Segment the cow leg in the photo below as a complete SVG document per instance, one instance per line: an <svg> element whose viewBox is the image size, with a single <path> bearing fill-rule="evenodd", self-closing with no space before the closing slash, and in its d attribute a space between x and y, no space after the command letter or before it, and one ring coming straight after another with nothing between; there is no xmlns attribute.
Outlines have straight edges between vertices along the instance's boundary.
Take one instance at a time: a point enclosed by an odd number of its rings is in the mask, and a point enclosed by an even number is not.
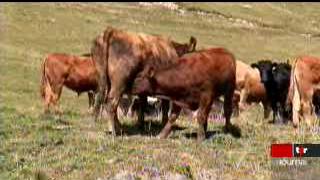
<svg viewBox="0 0 320 180"><path fill-rule="evenodd" d="M110 117L111 127L111 131L113 136L119 135L121 131L121 126L119 121L118 118L117 112L120 100L121 96L122 98L123 91L122 89L115 86L112 86L109 94L108 97L109 99L110 97L111 101L108 101L107 104L108 113Z"/></svg>
<svg viewBox="0 0 320 180"><path fill-rule="evenodd" d="M63 82L60 83L55 86L54 85L53 92L51 98L51 102L54 108L55 113L61 114L62 112L59 107L58 105L58 101L60 98L62 92Z"/></svg>
<svg viewBox="0 0 320 180"><path fill-rule="evenodd" d="M282 96L281 94L280 105L279 110L280 110L282 118L282 123L284 124L288 123L288 122L290 118L290 112L291 114L290 109L289 111L286 104L286 100L287 94L283 94Z"/></svg>
<svg viewBox="0 0 320 180"><path fill-rule="evenodd" d="M124 105L123 108L121 108L123 112L123 115L126 116L128 115L129 107L131 104L131 99L132 99L131 95L127 94L127 101L124 101Z"/></svg>
<svg viewBox="0 0 320 180"><path fill-rule="evenodd" d="M314 92L314 94L312 98L312 103L314 107L314 111L316 116L317 116L318 119L320 115L319 103L319 99L318 94L319 96L319 91L315 91L317 92Z"/></svg>
<svg viewBox="0 0 320 180"><path fill-rule="evenodd" d="M273 101L275 102L271 102L271 108L273 112L273 116L272 123L274 123L278 122L278 118L279 116L278 111L277 102Z"/></svg>
<svg viewBox="0 0 320 180"><path fill-rule="evenodd" d="M240 95L239 107L241 111L245 109L246 108L245 103L247 100L248 94L246 90L244 89L242 89Z"/></svg>
<svg viewBox="0 0 320 180"><path fill-rule="evenodd" d="M127 115L127 116L132 117L133 117L136 111L136 103L137 99L135 98L130 97L130 103L131 101L129 108Z"/></svg>
<svg viewBox="0 0 320 180"><path fill-rule="evenodd" d="M61 90L62 88L62 86L58 87L56 86L59 86L55 83L51 83L53 84L49 86L46 86L45 91L45 113L49 112L51 106L52 107L53 107L55 113L58 112L57 109L57 102L59 98L58 97L57 91ZM51 88L52 87L54 88Z"/></svg>
<svg viewBox="0 0 320 180"><path fill-rule="evenodd" d="M297 92L297 88L295 87L294 93L292 101L292 115L293 125L296 129L298 127L299 123L299 119L301 111L301 106L299 93Z"/></svg>
<svg viewBox="0 0 320 180"><path fill-rule="evenodd" d="M314 122L314 118L313 116L311 102L309 100L311 99L302 98L301 101L302 108L301 111L302 109L303 118L306 122L309 127L311 127L313 122Z"/></svg>
<svg viewBox="0 0 320 180"><path fill-rule="evenodd" d="M120 97L116 96L118 97L113 97L111 100L110 105L107 105L108 113L110 115L111 129L112 135L115 136L120 134L120 125L121 127L119 120L118 121L117 111L119 103Z"/></svg>
<svg viewBox="0 0 320 180"><path fill-rule="evenodd" d="M210 112L212 103L213 101L212 95L206 95L200 99L200 104L197 115L197 119L199 127L198 126L197 140L198 142L202 142L206 138L207 126L208 116ZM232 99L230 99L231 105L232 103ZM232 112L232 109L231 110Z"/></svg>
<svg viewBox="0 0 320 180"><path fill-rule="evenodd" d="M278 110L279 120L280 125L281 124L285 124L286 120L284 119L286 119L286 115L284 110L285 104L281 102L279 102Z"/></svg>
<svg viewBox="0 0 320 180"><path fill-rule="evenodd" d="M139 96L137 106L138 104L138 113L137 111L138 115L137 125L141 131L142 129L143 131L144 125L144 113L147 103L147 96Z"/></svg>
<svg viewBox="0 0 320 180"><path fill-rule="evenodd" d="M320 118L320 109L319 104L315 104L314 107L315 105L314 110L317 117L318 118Z"/></svg>
<svg viewBox="0 0 320 180"><path fill-rule="evenodd" d="M264 115L264 119L267 119L269 117L271 110L269 103L263 102L262 105L263 103Z"/></svg>
<svg viewBox="0 0 320 180"><path fill-rule="evenodd" d="M275 118L276 125L277 124L282 124L283 122L283 116L282 111L281 104L282 103L278 102L276 104L275 115L276 120Z"/></svg>
<svg viewBox="0 0 320 180"><path fill-rule="evenodd" d="M224 113L226 124L225 123L225 128L226 132L231 132L232 129L230 120L231 120L232 112L232 108L233 108L232 106L233 102L232 104L232 99L234 92L234 88L231 87L227 89L225 94L224 95Z"/></svg>
<svg viewBox="0 0 320 180"><path fill-rule="evenodd" d="M93 110L94 104L94 92L90 92L90 90L88 93L89 107L88 111L90 114L93 113L93 112L94 108Z"/></svg>
<svg viewBox="0 0 320 180"><path fill-rule="evenodd" d="M238 105L238 103L234 103L233 108L234 106L234 111L233 115L234 113L234 117L239 117L240 113L239 103Z"/></svg>
<svg viewBox="0 0 320 180"><path fill-rule="evenodd" d="M302 119L306 122L309 127L311 126L314 119L312 111L312 99L314 91L313 92L312 86L307 87L309 88L304 88L300 86L301 98L300 96L301 103L300 108L301 106L301 111ZM297 94L299 93L294 93Z"/></svg>
<svg viewBox="0 0 320 180"><path fill-rule="evenodd" d="M167 138L167 137L170 133L172 129L172 126L178 117L181 111L181 108L173 103L172 105L172 109L170 117L168 120L168 121L165 126L162 130L158 136L159 138L164 139L162 138Z"/></svg>
<svg viewBox="0 0 320 180"><path fill-rule="evenodd" d="M241 93L239 96L239 93L235 93L233 97L233 101L231 102L233 102L234 112L234 116L237 117L239 116L240 112L240 105Z"/></svg>
<svg viewBox="0 0 320 180"><path fill-rule="evenodd" d="M169 110L170 106L170 101L168 100L162 99L161 101L162 117L162 124L163 126L167 124L169 118L168 117Z"/></svg>
<svg viewBox="0 0 320 180"><path fill-rule="evenodd" d="M48 113L50 109L50 105L52 104L51 100L52 102L51 98L52 100L53 93L50 87L48 85L45 87L44 102L44 107L45 105L44 113Z"/></svg>

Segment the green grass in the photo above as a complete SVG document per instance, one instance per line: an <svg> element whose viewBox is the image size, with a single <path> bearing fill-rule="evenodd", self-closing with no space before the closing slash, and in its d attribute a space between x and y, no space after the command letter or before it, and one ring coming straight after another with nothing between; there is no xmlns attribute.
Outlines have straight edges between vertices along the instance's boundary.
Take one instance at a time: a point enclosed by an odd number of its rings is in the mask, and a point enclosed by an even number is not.
<svg viewBox="0 0 320 180"><path fill-rule="evenodd" d="M165 35L185 43L191 35L198 37L198 47L222 46L231 50L237 58L249 63L266 58L278 59L283 61L301 54L320 56L320 42L318 37L313 37L310 43L302 34L319 34L319 23L320 12L318 3L248 3L251 7L246 6L242 3L179 3L179 8L185 10L183 14L160 7L142 7L134 3L1 3L0 8L0 141L0 179L33 179L37 176L46 176L53 179L94 179L111 177L121 171L127 171L145 179L155 173L165 176L169 172L184 174L189 178L198 179L272 179L275 172L271 168L270 144L274 142L319 143L320 139L319 134L307 131L296 135L292 127L271 125L262 119L262 108L255 106L242 113L239 118L233 118L232 122L241 128L242 138L235 138L221 132L223 124L210 123L209 130L217 133L201 144L197 144L194 138L187 138L186 134L196 133L197 124L181 118L177 121L178 126L186 129L175 131L167 140L159 140L153 136L159 129L153 124L147 127L148 131L141 135L131 119L120 119L130 134L115 138L104 133L105 123L95 123L87 113L87 98L84 94L78 98L76 94L66 89L63 90L60 105L64 113L61 117L44 115L39 92L40 66L42 59L47 53L62 52L73 54L81 54L89 51L92 39L108 25L136 32ZM252 28L245 23L235 23L234 19L241 19L255 24ZM309 175L315 175L319 167L316 162ZM196 11L205 11L207 15L200 15ZM223 13L223 17L216 16Z"/></svg>

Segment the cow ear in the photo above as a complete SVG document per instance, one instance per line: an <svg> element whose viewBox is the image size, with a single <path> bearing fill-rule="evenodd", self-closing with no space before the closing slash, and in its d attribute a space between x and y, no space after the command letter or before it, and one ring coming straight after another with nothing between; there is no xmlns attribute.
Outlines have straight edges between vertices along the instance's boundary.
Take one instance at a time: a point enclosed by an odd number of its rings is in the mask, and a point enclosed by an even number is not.
<svg viewBox="0 0 320 180"><path fill-rule="evenodd" d="M253 68L258 68L258 64L256 63L252 63L251 66Z"/></svg>

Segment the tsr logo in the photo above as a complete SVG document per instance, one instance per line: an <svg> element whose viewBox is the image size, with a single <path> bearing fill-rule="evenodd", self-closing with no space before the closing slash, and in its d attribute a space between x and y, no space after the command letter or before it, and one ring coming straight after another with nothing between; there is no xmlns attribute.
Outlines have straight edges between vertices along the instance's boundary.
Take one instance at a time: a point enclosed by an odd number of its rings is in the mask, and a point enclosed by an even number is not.
<svg viewBox="0 0 320 180"><path fill-rule="evenodd" d="M303 147L304 146L300 146L295 148L297 155L298 153L300 157L304 156L304 153L305 155L308 149Z"/></svg>

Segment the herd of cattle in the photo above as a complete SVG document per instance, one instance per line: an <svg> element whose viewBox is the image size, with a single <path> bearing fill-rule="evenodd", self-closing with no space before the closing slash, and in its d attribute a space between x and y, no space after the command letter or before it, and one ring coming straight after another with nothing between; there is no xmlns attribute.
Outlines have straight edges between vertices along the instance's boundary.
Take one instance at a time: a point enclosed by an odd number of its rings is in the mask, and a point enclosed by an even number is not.
<svg viewBox="0 0 320 180"><path fill-rule="evenodd" d="M89 99L89 109L93 112L95 119L100 118L102 110L107 110L111 124L112 135L120 134L121 130L117 112L119 105L127 104L130 110L136 109L138 117L138 125L142 126L144 119L144 113L148 104L148 97L155 97L159 100L162 111L162 122L164 127L159 136L163 138L168 136L176 119L184 108L197 112L196 118L199 124L197 139L201 141L205 139L207 128L207 121L212 105L218 101L223 101L223 108L226 125L224 130L229 131L231 126L230 120L232 113L237 114L245 109L252 103L262 103L264 111L264 118L268 118L272 109L273 115L273 123L285 123L292 120L294 127L298 126L300 120L304 120L310 125L315 123L314 111L318 116L320 112L320 63L320 59L308 56L301 56L296 58L292 66L288 63L279 63L268 60L261 60L250 65L236 59L232 53L224 48L211 48L200 50L196 50L197 39L192 36L187 44L179 43L169 38L158 35L135 34L111 27L107 27L105 31L95 38L92 45L91 52L80 57L66 54L50 54L45 57L42 65L41 94L44 101L46 112L52 106L59 112L57 104L64 86L78 93L87 92ZM133 100L134 96L138 97Z"/></svg>

